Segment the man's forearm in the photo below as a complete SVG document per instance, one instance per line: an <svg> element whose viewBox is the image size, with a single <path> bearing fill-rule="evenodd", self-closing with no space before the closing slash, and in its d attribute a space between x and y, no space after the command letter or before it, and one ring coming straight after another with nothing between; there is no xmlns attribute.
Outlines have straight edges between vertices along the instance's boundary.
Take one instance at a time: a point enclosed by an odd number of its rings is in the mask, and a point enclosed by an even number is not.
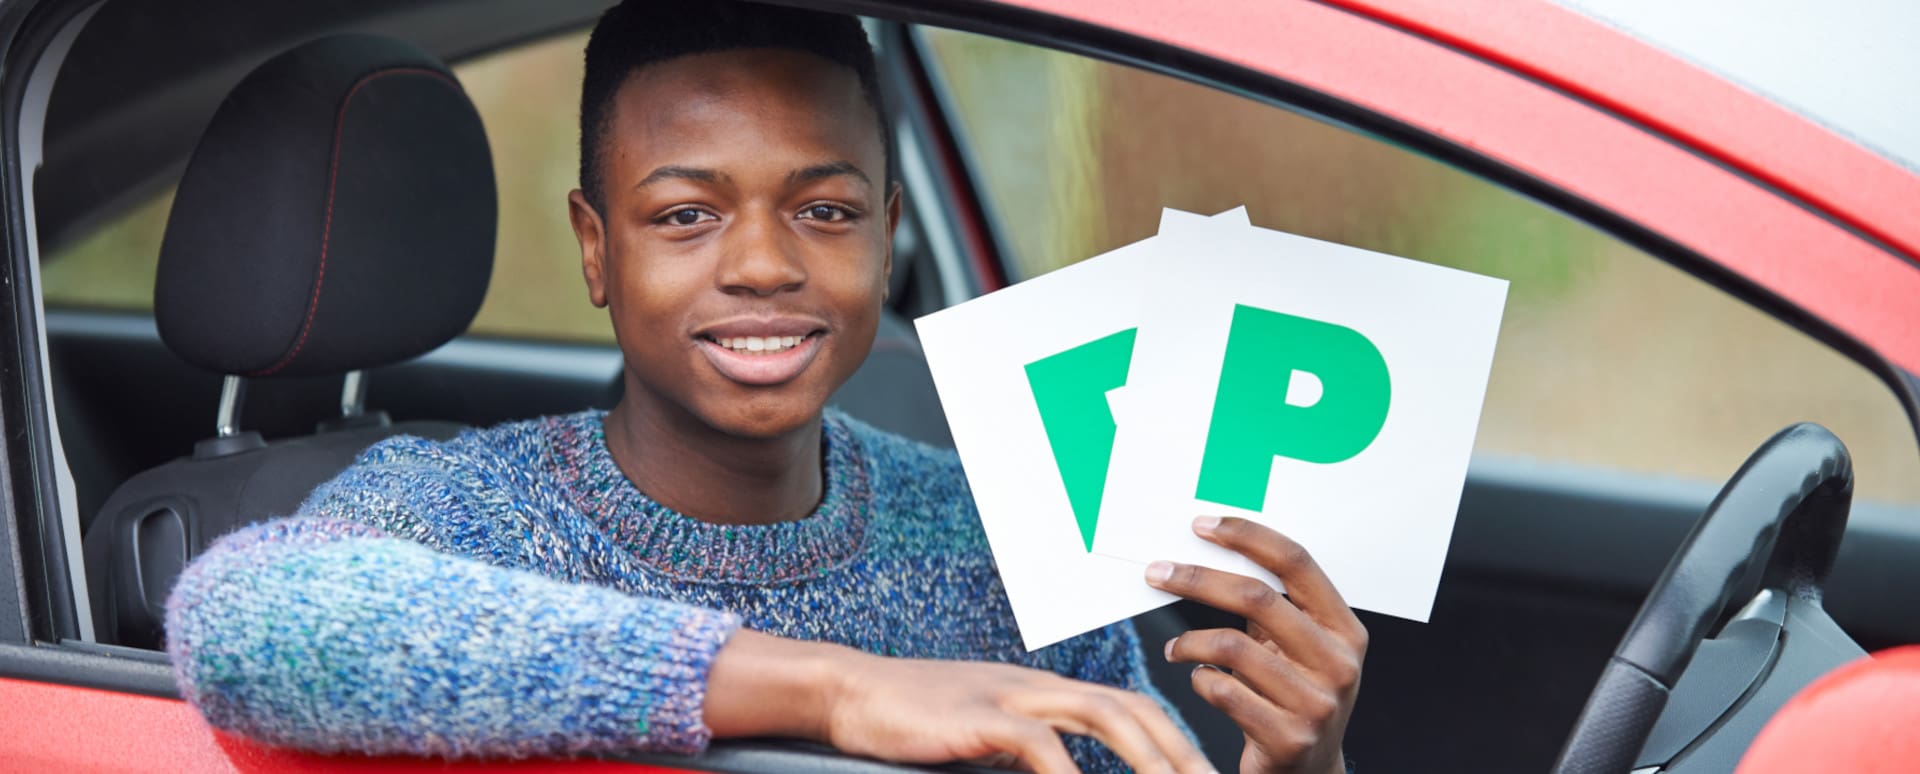
<svg viewBox="0 0 1920 774"><path fill-rule="evenodd" d="M295 518L250 528L220 541L184 573L169 604L168 640L183 692L215 726L268 742L312 750L471 756L511 756L633 749L691 752L704 748L709 733L701 718L708 668L738 624L730 614L633 597L599 587L569 584L441 553L346 521Z"/></svg>

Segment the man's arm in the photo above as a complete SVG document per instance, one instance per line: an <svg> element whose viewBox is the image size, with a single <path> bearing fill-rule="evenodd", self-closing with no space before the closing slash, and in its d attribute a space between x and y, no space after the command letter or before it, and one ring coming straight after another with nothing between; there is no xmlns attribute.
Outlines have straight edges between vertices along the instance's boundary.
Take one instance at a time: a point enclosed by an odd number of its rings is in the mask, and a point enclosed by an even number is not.
<svg viewBox="0 0 1920 774"><path fill-rule="evenodd" d="M298 517L251 527L219 540L184 572L168 603L169 646L181 689L213 725L268 742L313 750L465 756L517 756L621 750L696 752L713 736L790 736L823 742L853 753L917 763L976 758L1021 763L1042 773L1074 770L1056 731L1096 736L1140 771L1205 771L1205 761L1155 703L1138 694L1021 667L884 658L829 644L793 641L740 629L734 615L563 581L579 569L563 537L526 530L530 493L504 496L500 484L514 473L468 459L446 470L445 450L381 445L354 469L317 491Z"/></svg>
<svg viewBox="0 0 1920 774"><path fill-rule="evenodd" d="M184 573L169 602L169 646L181 690L214 726L270 743L312 750L452 756L525 756L625 750L696 752L713 736L787 736L825 742L848 752L895 760L930 763L964 759L1017 762L1044 773L1076 770L1056 731L1095 735L1140 771L1207 771L1204 760L1154 702L1138 694L1011 665L883 658L831 644L794 641L738 629L732 615L547 578L438 552L354 522L297 517L255 526L221 539Z"/></svg>
<svg viewBox="0 0 1920 774"><path fill-rule="evenodd" d="M168 602L168 645L182 691L214 725L272 743L322 751L508 756L628 749L698 751L709 737L702 718L707 671L739 621L729 614L560 581L578 574L561 525L534 520L561 506L517 459L536 457L530 449L495 450L457 441L445 445L402 436L378 444L340 476L318 488L297 517L250 527L218 540L183 573Z"/></svg>
<svg viewBox="0 0 1920 774"><path fill-rule="evenodd" d="M638 749L692 752L703 748L710 734L702 718L707 674L714 657L738 625L731 615L493 567L384 535L369 526L339 520L296 518L251 527L220 540L183 574L168 603L168 645L181 689L214 726L275 744L322 751L502 756Z"/></svg>

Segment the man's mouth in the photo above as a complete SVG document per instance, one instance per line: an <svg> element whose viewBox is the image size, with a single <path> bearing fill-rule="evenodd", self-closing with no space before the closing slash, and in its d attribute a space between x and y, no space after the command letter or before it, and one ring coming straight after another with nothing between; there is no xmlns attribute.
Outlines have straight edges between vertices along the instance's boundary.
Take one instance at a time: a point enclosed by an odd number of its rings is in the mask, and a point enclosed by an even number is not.
<svg viewBox="0 0 1920 774"><path fill-rule="evenodd" d="M774 319L738 319L709 326L694 335L696 346L719 373L731 381L750 386L772 386L791 381L807 369L819 353L828 332L823 321L809 318L778 318Z"/></svg>

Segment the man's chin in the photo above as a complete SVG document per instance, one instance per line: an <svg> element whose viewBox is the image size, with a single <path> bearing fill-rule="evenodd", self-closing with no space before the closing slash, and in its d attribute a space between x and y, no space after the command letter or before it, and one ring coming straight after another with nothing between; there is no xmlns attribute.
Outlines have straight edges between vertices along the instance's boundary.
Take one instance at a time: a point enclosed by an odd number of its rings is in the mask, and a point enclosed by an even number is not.
<svg viewBox="0 0 1920 774"><path fill-rule="evenodd" d="M820 420L826 401L803 395L797 390L775 389L764 391L777 394L756 395L721 406L710 406L699 412L708 424L723 434L743 439L776 440L806 429Z"/></svg>

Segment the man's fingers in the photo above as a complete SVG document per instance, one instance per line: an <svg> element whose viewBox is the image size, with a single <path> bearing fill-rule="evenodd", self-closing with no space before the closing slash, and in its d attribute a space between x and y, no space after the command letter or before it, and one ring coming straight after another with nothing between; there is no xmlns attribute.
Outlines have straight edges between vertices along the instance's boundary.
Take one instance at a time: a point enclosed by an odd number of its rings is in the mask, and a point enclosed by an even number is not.
<svg viewBox="0 0 1920 774"><path fill-rule="evenodd" d="M1259 625L1279 646L1284 653L1310 667L1337 660L1334 653L1338 646L1326 629L1264 581L1195 565L1156 562L1148 568L1148 582L1158 588L1242 616Z"/></svg>
<svg viewBox="0 0 1920 774"><path fill-rule="evenodd" d="M1249 636L1278 653L1278 647L1272 634L1268 632L1255 621L1248 620L1246 624L1246 630Z"/></svg>
<svg viewBox="0 0 1920 774"><path fill-rule="evenodd" d="M1296 603L1315 615L1328 607L1343 611L1349 609L1341 596L1308 551L1290 538L1259 523L1236 517L1201 517L1194 521L1194 532L1203 538L1244 555L1279 578Z"/></svg>
<svg viewBox="0 0 1920 774"><path fill-rule="evenodd" d="M1039 716L1055 724L1061 731L1092 736L1104 743L1137 772L1157 774L1176 774L1171 760L1123 700L1113 692L1088 686L1088 689L1069 693L1053 693L1043 700L1047 706L1039 707Z"/></svg>
<svg viewBox="0 0 1920 774"><path fill-rule="evenodd" d="M1336 691L1342 683L1324 684L1303 673L1287 659L1274 653L1245 633L1235 629L1214 629L1188 632L1169 642L1167 651L1171 661L1211 665L1232 670L1234 676L1272 703L1300 717L1313 721L1332 716L1340 707Z"/></svg>
<svg viewBox="0 0 1920 774"><path fill-rule="evenodd" d="M1236 677L1210 667L1200 666L1192 672L1191 682L1196 694L1229 717L1255 743L1277 760L1294 760L1312 746L1313 737L1293 715L1269 702Z"/></svg>
<svg viewBox="0 0 1920 774"><path fill-rule="evenodd" d="M987 737L990 743L1016 756L1024 768L1039 774L1078 774L1079 770L1056 731L1047 725L1036 721L1014 721L1005 724Z"/></svg>
<svg viewBox="0 0 1920 774"><path fill-rule="evenodd" d="M1293 601L1312 618L1343 635L1365 631L1339 592L1307 550L1289 537L1258 523L1235 517L1202 517L1194 522L1194 531L1203 538L1244 555L1279 578Z"/></svg>
<svg viewBox="0 0 1920 774"><path fill-rule="evenodd" d="M1161 705L1143 694L1115 690L1121 699L1127 703L1136 719L1171 762L1177 772L1196 774L1213 771L1211 764L1205 756L1168 716Z"/></svg>

